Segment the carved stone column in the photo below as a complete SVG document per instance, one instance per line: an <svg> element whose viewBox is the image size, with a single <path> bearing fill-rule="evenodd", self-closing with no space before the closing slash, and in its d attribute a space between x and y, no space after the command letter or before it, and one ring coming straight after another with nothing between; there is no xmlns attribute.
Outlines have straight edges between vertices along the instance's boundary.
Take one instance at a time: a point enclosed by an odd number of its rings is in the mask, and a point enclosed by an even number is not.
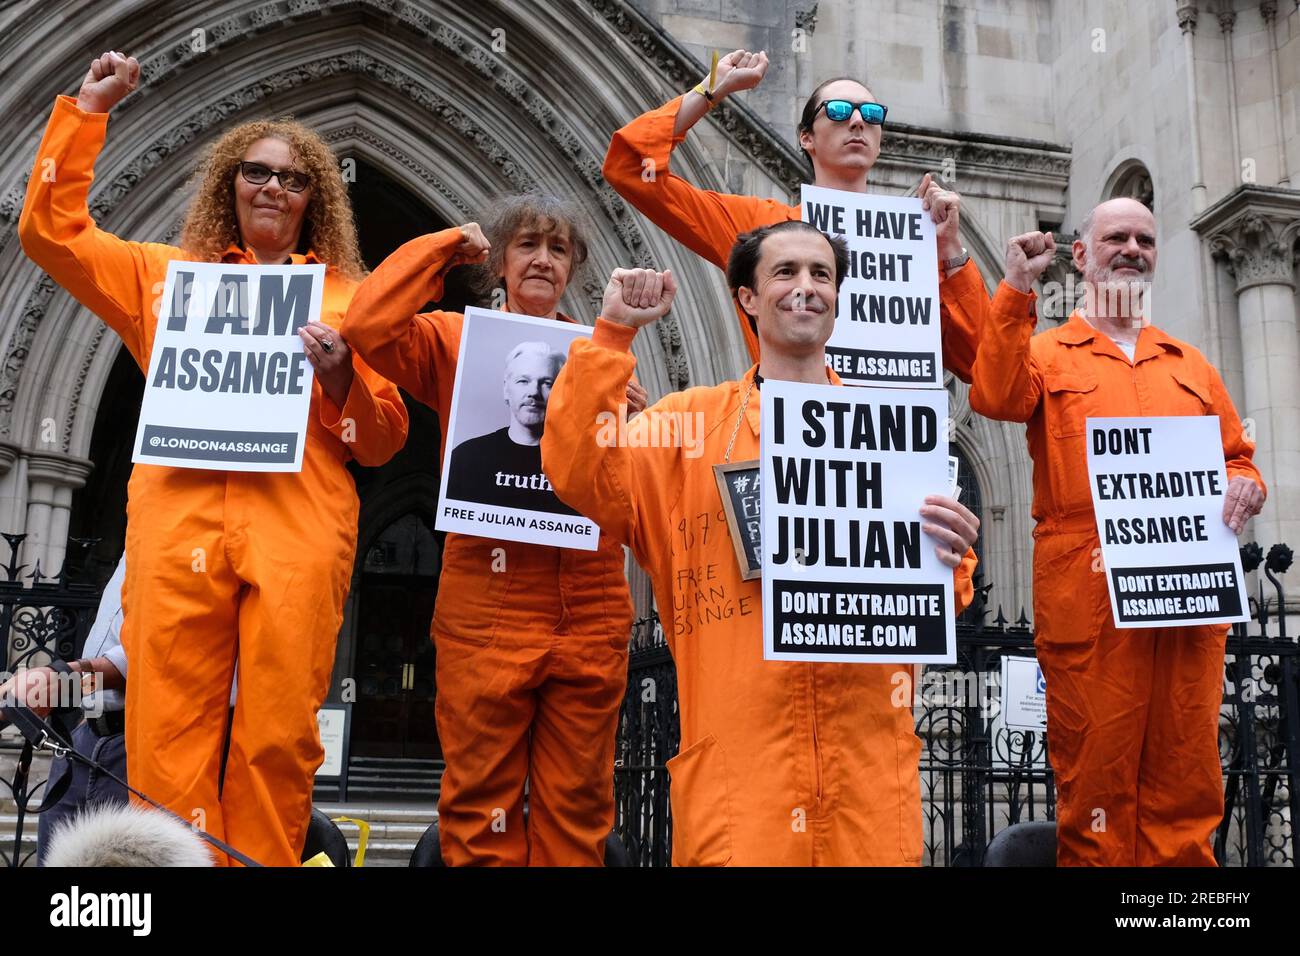
<svg viewBox="0 0 1300 956"><path fill-rule="evenodd" d="M1264 512L1254 522L1254 536L1266 551L1273 543L1286 542L1294 548L1300 540L1300 339L1297 335L1295 284L1296 240L1300 230L1300 191L1248 185L1234 191L1190 223L1235 279L1242 352L1245 401L1239 411L1253 429L1257 446L1255 461L1270 489Z"/></svg>
<svg viewBox="0 0 1300 956"><path fill-rule="evenodd" d="M39 563L43 574L54 576L61 570L66 552L70 513L73 491L83 486L93 466L90 461L57 452L33 452L28 455L27 467L28 491L26 530L28 537L24 543L23 561L29 566L28 573Z"/></svg>
<svg viewBox="0 0 1300 956"><path fill-rule="evenodd" d="M1187 63L1187 84L1191 139L1192 183L1192 197L1193 211L1198 213L1206 207L1206 189L1202 167L1199 114L1199 98L1197 90L1197 76L1195 50L1195 35L1199 12L1197 4L1193 2L1184 2L1178 6L1176 13L1184 45L1184 53Z"/></svg>

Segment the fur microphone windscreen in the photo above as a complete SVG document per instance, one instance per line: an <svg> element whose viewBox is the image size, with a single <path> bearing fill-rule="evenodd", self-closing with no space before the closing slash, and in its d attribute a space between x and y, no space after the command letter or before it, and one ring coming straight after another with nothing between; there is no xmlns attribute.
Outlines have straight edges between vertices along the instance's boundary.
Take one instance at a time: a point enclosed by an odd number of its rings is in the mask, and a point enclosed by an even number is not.
<svg viewBox="0 0 1300 956"><path fill-rule="evenodd" d="M88 808L74 818L59 825L53 833L44 865L51 867L213 867L213 859L206 843L184 823L164 813L131 805L106 804Z"/></svg>

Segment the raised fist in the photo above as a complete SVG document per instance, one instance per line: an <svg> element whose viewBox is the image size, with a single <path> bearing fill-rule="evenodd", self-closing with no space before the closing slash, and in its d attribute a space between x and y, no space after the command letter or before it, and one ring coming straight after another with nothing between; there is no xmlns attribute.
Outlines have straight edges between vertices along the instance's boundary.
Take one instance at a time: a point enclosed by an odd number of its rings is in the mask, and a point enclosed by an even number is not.
<svg viewBox="0 0 1300 956"><path fill-rule="evenodd" d="M601 314L606 320L635 328L639 328L657 320L667 313L677 290L675 280L670 270L659 272L649 269L615 269L605 289Z"/></svg>
<svg viewBox="0 0 1300 956"><path fill-rule="evenodd" d="M466 264L480 264L486 262L490 249L490 244L478 223L471 222L459 226L462 235L462 239L451 261L450 266Z"/></svg>
<svg viewBox="0 0 1300 956"><path fill-rule="evenodd" d="M92 61L78 94L77 106L85 112L106 113L128 94L137 88L140 75L140 65L136 59L117 52L107 52Z"/></svg>
<svg viewBox="0 0 1300 956"><path fill-rule="evenodd" d="M754 88L761 82L768 68L768 59L766 53L762 51L755 53L743 50L736 50L719 59L716 72L715 93L719 96L725 96L736 92ZM708 81L707 76L704 81L706 88Z"/></svg>
<svg viewBox="0 0 1300 956"><path fill-rule="evenodd" d="M1029 292L1033 284L1050 264L1056 254L1056 246L1052 234L1034 231L1017 236L1009 240L1007 252L1005 280L1008 284L1022 292Z"/></svg>

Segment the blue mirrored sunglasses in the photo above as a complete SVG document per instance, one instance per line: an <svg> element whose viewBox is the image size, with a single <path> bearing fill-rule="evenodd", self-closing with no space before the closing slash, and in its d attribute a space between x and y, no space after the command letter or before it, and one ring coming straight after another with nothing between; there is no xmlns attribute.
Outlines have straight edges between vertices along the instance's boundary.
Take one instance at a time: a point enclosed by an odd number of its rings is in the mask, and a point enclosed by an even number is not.
<svg viewBox="0 0 1300 956"><path fill-rule="evenodd" d="M842 122L848 120L852 115L855 109L859 111L864 121L872 125L882 125L887 113L887 107L873 102L854 103L850 101L841 99L824 100L818 105L817 110L825 109L827 117L834 122Z"/></svg>

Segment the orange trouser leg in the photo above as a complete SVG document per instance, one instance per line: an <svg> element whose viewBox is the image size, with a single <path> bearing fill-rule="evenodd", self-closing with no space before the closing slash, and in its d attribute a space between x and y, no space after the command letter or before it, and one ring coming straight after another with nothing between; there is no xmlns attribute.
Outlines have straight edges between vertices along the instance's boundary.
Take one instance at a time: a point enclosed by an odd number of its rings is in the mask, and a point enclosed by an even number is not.
<svg viewBox="0 0 1300 956"><path fill-rule="evenodd" d="M512 636L479 643L435 629L437 688L435 714L446 763L439 801L439 832L442 857L447 866L478 865L522 866L527 864L528 848L523 815L523 791L528 772L528 732L535 713L535 690L544 678L547 650L545 646L521 646Z"/></svg>
<svg viewBox="0 0 1300 956"><path fill-rule="evenodd" d="M178 523L131 517L128 524L127 567L123 595L122 641L127 653L129 686L125 733L129 780L134 787L221 840L227 837L218 791L220 759L229 713L228 705L237 647L237 594L240 585L224 556L220 523L207 521L200 507Z"/></svg>
<svg viewBox="0 0 1300 956"><path fill-rule="evenodd" d="M537 710L532 725L530 754L529 866L603 866L605 844L614 822L613 774L619 713L627 682L627 653L625 640L616 648L606 639L567 637L552 651L548 677L537 690Z"/></svg>
<svg viewBox="0 0 1300 956"><path fill-rule="evenodd" d="M352 567L350 558L330 554L328 548L303 547L300 542L271 533L231 535L236 570L247 585L240 599L238 685L231 731L231 745L221 798L228 842L265 866L298 866L310 817L313 777L323 758L316 715L328 693L342 608Z"/></svg>
<svg viewBox="0 0 1300 956"><path fill-rule="evenodd" d="M1138 782L1151 697L1156 643L1148 630L1117 630L1107 622L1085 635L1086 623L1040 621L1037 655L1046 679L1049 756L1055 773L1057 793L1058 865L1132 866L1136 864ZM1061 636L1083 638L1057 641L1057 627L1082 629Z"/></svg>
<svg viewBox="0 0 1300 956"><path fill-rule="evenodd" d="M1146 737L1138 783L1137 865L1217 866L1209 839L1223 817L1223 781L1218 745L1218 728L1222 697L1224 659L1227 625L1161 629L1154 633L1156 659Z"/></svg>

